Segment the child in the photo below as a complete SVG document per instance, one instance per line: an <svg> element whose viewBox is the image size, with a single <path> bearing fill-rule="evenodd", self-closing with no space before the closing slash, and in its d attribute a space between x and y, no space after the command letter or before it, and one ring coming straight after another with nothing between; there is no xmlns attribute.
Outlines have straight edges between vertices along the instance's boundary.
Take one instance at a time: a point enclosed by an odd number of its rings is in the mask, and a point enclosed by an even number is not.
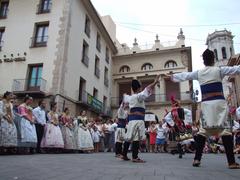
<svg viewBox="0 0 240 180"><path fill-rule="evenodd" d="M162 125L163 125L162 121L159 121L159 123L157 129L157 134L156 143L156 147L155 152L162 152L160 153L164 152L164 148L166 136L166 129L164 129Z"/></svg>
<svg viewBox="0 0 240 180"><path fill-rule="evenodd" d="M94 145L94 152L99 152L100 146L100 139L101 135L97 127L95 126L93 126L92 130L91 128L91 133Z"/></svg>
<svg viewBox="0 0 240 180"><path fill-rule="evenodd" d="M151 153L155 151L155 146L157 133L156 130L157 132L156 122L154 121L152 121L148 130L150 139L150 151Z"/></svg>

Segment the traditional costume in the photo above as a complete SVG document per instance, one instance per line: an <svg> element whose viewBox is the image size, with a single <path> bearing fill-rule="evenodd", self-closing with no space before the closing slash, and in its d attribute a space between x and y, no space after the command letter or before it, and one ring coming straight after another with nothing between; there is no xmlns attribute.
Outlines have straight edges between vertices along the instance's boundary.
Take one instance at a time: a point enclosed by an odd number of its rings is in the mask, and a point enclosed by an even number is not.
<svg viewBox="0 0 240 180"><path fill-rule="evenodd" d="M175 139L177 142L177 149L179 154L179 158L182 158L183 152L182 146L182 142L187 139L192 139L191 129L192 119L192 115L191 111L185 108L181 108L178 101L177 101L173 98L171 98L172 102L172 109L164 118L166 123L167 122L171 127L172 125L173 130L172 133L174 133ZM190 125L190 128L186 128L189 127Z"/></svg>
<svg viewBox="0 0 240 180"><path fill-rule="evenodd" d="M128 117L128 121L127 131L125 139L126 140L124 144L123 159L125 160L129 160L127 156L128 149L131 141L132 144L132 161L135 162L145 162L138 157L138 153L140 144L140 141L145 140L146 136L145 135L145 124L144 120L145 114L145 99L151 95L152 89L153 87L147 86L142 92L130 95L124 95L124 103L128 103L129 105L130 111ZM137 80L133 80L132 83L132 88L138 89L142 88L140 84Z"/></svg>
<svg viewBox="0 0 240 180"><path fill-rule="evenodd" d="M123 149L122 151L123 142L125 137L126 127L128 113L129 112L124 110L124 105L122 102L118 110L117 115L118 120L117 125L117 129L115 133L115 153L116 157L121 157L122 155Z"/></svg>
<svg viewBox="0 0 240 180"><path fill-rule="evenodd" d="M20 137L18 137L19 139L19 146L24 147L28 147L35 148L37 144L37 137L36 130L34 122L34 118L32 112L32 108L25 103L23 103L18 107L18 111L20 116Z"/></svg>
<svg viewBox="0 0 240 180"><path fill-rule="evenodd" d="M60 120L61 120L61 124L62 124L61 128L64 144L64 149L69 150L74 150L76 148L75 143L75 141L73 131L74 125L73 127L73 122L71 117L65 113L63 113Z"/></svg>
<svg viewBox="0 0 240 180"><path fill-rule="evenodd" d="M79 150L87 151L91 151L94 150L93 141L92 137L88 128L88 124L87 126L88 120L86 116L77 116L79 117L75 120L74 121L75 129L74 131L76 143L76 148Z"/></svg>
<svg viewBox="0 0 240 180"><path fill-rule="evenodd" d="M17 145L17 132L13 119L14 119L13 108L11 102L7 102L6 100L2 100L1 102L0 100L0 148L3 147L16 147Z"/></svg>
<svg viewBox="0 0 240 180"><path fill-rule="evenodd" d="M233 142L232 133L230 129L230 122L228 119L228 106L227 102L224 97L223 91L222 80L226 75L232 75L240 73L240 66L236 66L230 67L226 66L218 67L213 66L214 62L214 53L207 49L203 54L204 64L210 64L203 69L192 72L188 72L178 73L172 75L172 80L175 82L179 82L187 80L198 80L199 82L202 94L201 110L200 129L198 134L196 138L196 152L193 164L193 166L199 166L202 155L203 150L207 136L212 135L218 135L222 136L222 141L226 152L229 168L239 168L239 164L235 163L235 158L233 152Z"/></svg>
<svg viewBox="0 0 240 180"><path fill-rule="evenodd" d="M43 140L42 138L41 147L44 148L64 148L64 143L62 134L61 130L59 126L58 114L56 112L50 111L47 115L49 121L45 126Z"/></svg>

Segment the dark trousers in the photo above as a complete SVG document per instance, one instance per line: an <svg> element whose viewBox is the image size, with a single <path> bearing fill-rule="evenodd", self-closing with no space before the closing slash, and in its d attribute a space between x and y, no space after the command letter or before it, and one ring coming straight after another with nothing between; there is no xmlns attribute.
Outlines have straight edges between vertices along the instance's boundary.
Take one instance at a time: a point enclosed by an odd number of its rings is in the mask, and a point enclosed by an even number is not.
<svg viewBox="0 0 240 180"><path fill-rule="evenodd" d="M222 136L222 141L224 146L227 159L228 163L231 164L235 163L235 159L233 151L233 137L230 135L224 135L226 136ZM203 153L203 149L205 145L206 139L207 138L201 135L197 135L195 139L196 143L196 151L194 159L195 160L201 161L202 153Z"/></svg>
<svg viewBox="0 0 240 180"><path fill-rule="evenodd" d="M122 146L123 143L119 142L116 142L115 145L115 153L116 155L121 154L123 153Z"/></svg>
<svg viewBox="0 0 240 180"><path fill-rule="evenodd" d="M40 149L41 141L43 137L44 131L44 126L40 124L35 124L36 128L37 138L37 152L40 152Z"/></svg>
<svg viewBox="0 0 240 180"><path fill-rule="evenodd" d="M132 157L133 159L137 159L138 157L139 147L139 143L140 145L139 141L133 141L132 144ZM127 153L130 145L130 142L124 142L123 156L126 157L127 157Z"/></svg>

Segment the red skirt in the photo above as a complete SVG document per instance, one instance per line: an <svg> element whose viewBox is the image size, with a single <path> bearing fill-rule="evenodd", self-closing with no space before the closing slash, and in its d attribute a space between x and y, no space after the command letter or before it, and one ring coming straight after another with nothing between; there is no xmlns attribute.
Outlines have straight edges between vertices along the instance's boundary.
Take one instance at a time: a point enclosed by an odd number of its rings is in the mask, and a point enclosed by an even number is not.
<svg viewBox="0 0 240 180"><path fill-rule="evenodd" d="M155 145L156 143L156 136L157 136L156 132L151 132L149 133L150 139L150 145Z"/></svg>

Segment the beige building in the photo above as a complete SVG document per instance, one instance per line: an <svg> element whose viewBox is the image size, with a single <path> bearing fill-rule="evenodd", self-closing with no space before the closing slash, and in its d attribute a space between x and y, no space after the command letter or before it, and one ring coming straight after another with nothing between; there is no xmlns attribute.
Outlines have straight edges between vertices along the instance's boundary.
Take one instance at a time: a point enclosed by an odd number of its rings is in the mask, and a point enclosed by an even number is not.
<svg viewBox="0 0 240 180"><path fill-rule="evenodd" d="M153 95L147 99L146 108L147 112L151 112L157 114L162 119L165 113L165 109L171 110L171 103L170 99L172 95L173 96L178 99L181 100L182 106L192 110L192 101L191 97L192 87L192 81L187 81L180 83L175 83L171 82L168 78L166 78L165 74L192 71L192 64L191 47L186 47L184 42L185 38L181 29L177 37L176 45L172 46L164 47L156 35L155 42L151 49L142 49L138 46L137 39L135 38L132 49L125 44L117 44L118 49L118 53L113 58L113 65L112 72L113 70L112 80L113 82L111 103L114 113L115 114L124 93L131 94L131 80L136 79L140 80L144 88L145 87L152 82L157 74L162 74L160 84L156 86Z"/></svg>
<svg viewBox="0 0 240 180"><path fill-rule="evenodd" d="M230 76L228 79L231 84L232 88L230 92L230 94L228 98L228 99L232 106L239 107L240 105L240 75L233 75L235 76ZM237 55L233 55L229 60L227 65L230 66L240 65L240 54L235 54Z"/></svg>
<svg viewBox="0 0 240 180"><path fill-rule="evenodd" d="M82 109L87 109L89 113L110 115L110 101L112 84L111 79L112 55L116 54L117 50L97 12L89 0L0 0L0 11L0 94L2 94L7 90L11 90L20 98L28 94L37 100L39 98L45 98L49 101L57 101L61 111L65 107L69 107L73 114L77 113Z"/></svg>

